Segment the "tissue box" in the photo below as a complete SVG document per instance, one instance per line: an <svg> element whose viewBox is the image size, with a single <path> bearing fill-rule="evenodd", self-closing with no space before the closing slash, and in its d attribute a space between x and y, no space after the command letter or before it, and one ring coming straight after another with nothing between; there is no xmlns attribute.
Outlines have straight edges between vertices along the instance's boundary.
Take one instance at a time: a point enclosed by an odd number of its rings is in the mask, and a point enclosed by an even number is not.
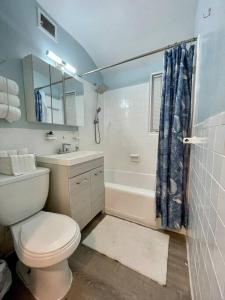
<svg viewBox="0 0 225 300"><path fill-rule="evenodd" d="M0 157L0 173L7 175L21 175L25 173L36 169L35 158L33 154L25 154L23 155L11 155L7 157Z"/></svg>

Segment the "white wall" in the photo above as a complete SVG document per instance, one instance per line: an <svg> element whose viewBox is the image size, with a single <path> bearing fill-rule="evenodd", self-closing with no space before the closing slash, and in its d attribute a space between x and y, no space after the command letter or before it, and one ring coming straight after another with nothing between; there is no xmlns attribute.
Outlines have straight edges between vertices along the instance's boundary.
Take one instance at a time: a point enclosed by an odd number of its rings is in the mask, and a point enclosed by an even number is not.
<svg viewBox="0 0 225 300"><path fill-rule="evenodd" d="M190 219L188 235L188 253L190 276L194 300L219 300L225 298L225 112L225 99L225 61L224 57L225 49L225 0L199 0L197 19L197 34L199 34L196 82L196 123L201 122L195 125L193 135L201 136L208 138L208 142L203 145L196 145L191 147L190 190L190 195L189 199L190 207ZM209 7L213 8L211 16L207 18L203 18L203 14L207 14Z"/></svg>
<svg viewBox="0 0 225 300"><path fill-rule="evenodd" d="M103 94L104 104L104 141L105 163L105 168L110 169L116 169L135 172L151 174L155 174L156 168L157 147L158 139L158 135L154 133L152 134L148 133L149 123L149 82L141 84L122 88L108 91ZM140 162L131 162L130 157L134 153L140 154Z"/></svg>
<svg viewBox="0 0 225 300"><path fill-rule="evenodd" d="M225 61L224 57L225 49L225 41L224 37L225 33L225 0L199 0L198 12L197 13L196 35L200 35L199 38L198 60L199 66L199 77L196 81L196 88L198 93L196 109L197 122L201 122L205 119L218 113L225 110L225 90L224 86L225 78ZM211 16L207 18L203 18L203 14L207 16L208 8L212 8Z"/></svg>
<svg viewBox="0 0 225 300"><path fill-rule="evenodd" d="M43 154L51 154L56 153L60 147L62 143L74 143L73 136L73 132L69 131L55 131L57 139L55 140L46 140L45 138L46 130L41 130L22 128L0 128L0 139L1 137L0 150L17 149L27 147L30 153Z"/></svg>

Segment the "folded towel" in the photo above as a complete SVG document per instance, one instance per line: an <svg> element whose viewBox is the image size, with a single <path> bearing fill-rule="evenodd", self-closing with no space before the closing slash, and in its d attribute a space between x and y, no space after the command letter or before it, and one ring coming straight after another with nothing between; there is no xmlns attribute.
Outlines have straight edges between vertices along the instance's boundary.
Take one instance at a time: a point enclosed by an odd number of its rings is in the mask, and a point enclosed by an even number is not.
<svg viewBox="0 0 225 300"><path fill-rule="evenodd" d="M20 101L19 97L11 94L7 94L6 92L0 92L0 104L5 104L16 107L20 107Z"/></svg>
<svg viewBox="0 0 225 300"><path fill-rule="evenodd" d="M13 175L17 176L32 171L36 169L35 160L35 156L32 154L25 154L23 155L11 155L7 157L0 157L0 173L7 175Z"/></svg>
<svg viewBox="0 0 225 300"><path fill-rule="evenodd" d="M7 152L8 156L13 155L17 155L18 151L16 150L8 150Z"/></svg>
<svg viewBox="0 0 225 300"><path fill-rule="evenodd" d="M19 88L18 84L14 81L9 79L2 76L0 76L0 90L1 92L5 92L10 94L15 95L17 96L19 93Z"/></svg>
<svg viewBox="0 0 225 300"><path fill-rule="evenodd" d="M33 154L25 154L23 155L12 155L10 156L11 160L12 171L13 175L17 176L36 169L35 162L35 158Z"/></svg>
<svg viewBox="0 0 225 300"><path fill-rule="evenodd" d="M5 150L1 151L0 152L0 157L8 157L8 152Z"/></svg>
<svg viewBox="0 0 225 300"><path fill-rule="evenodd" d="M11 150L4 150L0 151L0 157L7 157L11 155L20 155L29 154L28 149L29 148L20 148L22 149L14 150L15 149Z"/></svg>
<svg viewBox="0 0 225 300"><path fill-rule="evenodd" d="M11 106L6 105L4 104L0 104L0 118L4 118L5 119L10 123L14 122L19 120L21 116L21 110L18 108Z"/></svg>
<svg viewBox="0 0 225 300"><path fill-rule="evenodd" d="M23 148L21 149L18 150L18 155L28 154L28 148Z"/></svg>

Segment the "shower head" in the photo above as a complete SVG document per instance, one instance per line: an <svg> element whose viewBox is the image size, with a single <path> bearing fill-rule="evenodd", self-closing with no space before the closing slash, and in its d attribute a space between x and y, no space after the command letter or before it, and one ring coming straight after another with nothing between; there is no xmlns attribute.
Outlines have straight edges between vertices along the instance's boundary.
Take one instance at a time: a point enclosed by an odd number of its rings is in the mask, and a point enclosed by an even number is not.
<svg viewBox="0 0 225 300"><path fill-rule="evenodd" d="M94 90L99 94L103 94L107 89L108 91L108 87L103 83L99 85L98 85L96 89Z"/></svg>

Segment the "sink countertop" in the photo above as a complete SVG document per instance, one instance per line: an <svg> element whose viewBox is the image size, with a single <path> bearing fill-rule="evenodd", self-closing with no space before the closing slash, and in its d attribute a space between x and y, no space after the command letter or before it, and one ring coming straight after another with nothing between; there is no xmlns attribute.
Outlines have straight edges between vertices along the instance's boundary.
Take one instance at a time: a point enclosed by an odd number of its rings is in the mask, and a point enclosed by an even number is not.
<svg viewBox="0 0 225 300"><path fill-rule="evenodd" d="M43 155L38 155L37 157L37 161L40 162L54 164L62 165L67 166L71 166L82 163L92 160L100 158L103 158L104 156L103 152L99 151L76 151L78 152L73 152L61 154Z"/></svg>

